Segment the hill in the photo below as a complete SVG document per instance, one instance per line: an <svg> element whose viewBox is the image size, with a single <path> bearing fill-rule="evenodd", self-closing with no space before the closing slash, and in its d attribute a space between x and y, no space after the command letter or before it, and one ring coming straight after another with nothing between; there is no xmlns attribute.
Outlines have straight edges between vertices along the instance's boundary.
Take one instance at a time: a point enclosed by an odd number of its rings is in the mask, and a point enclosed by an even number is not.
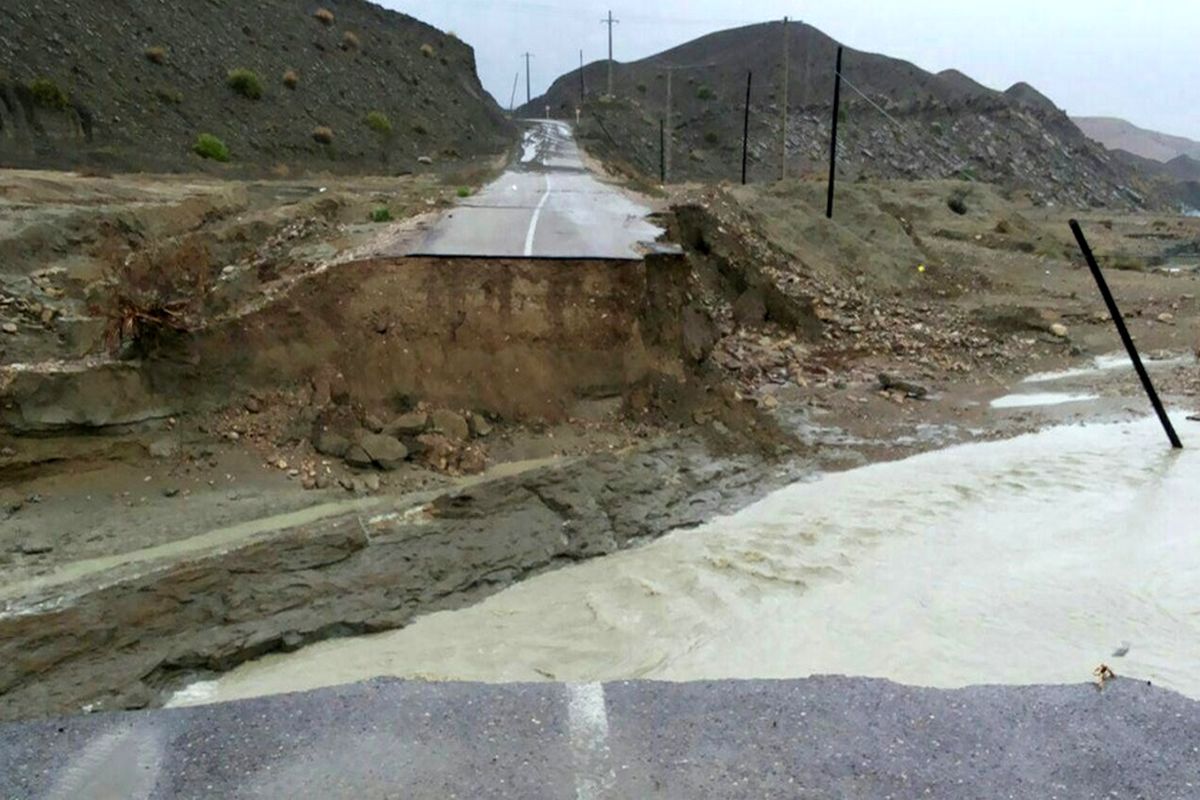
<svg viewBox="0 0 1200 800"><path fill-rule="evenodd" d="M1200 161L1200 143L1184 137L1175 136L1141 128L1123 119L1107 117L1074 117L1074 121L1086 135L1111 150L1123 150L1143 158L1165 163L1183 155Z"/></svg>
<svg viewBox="0 0 1200 800"><path fill-rule="evenodd" d="M895 58L846 49L839 163L848 177L915 178L972 177L1028 190L1037 200L1084 205L1137 205L1143 200L1140 175L1089 139L1052 102L1025 83L1003 92L988 89L955 70L934 74ZM585 67L587 117L596 120L595 142L652 176L659 173L659 126L666 105L669 73L672 99L670 180L715 180L739 178L743 107L747 71L753 71L750 178L763 180L781 173L782 34L779 22L744 27L715 33L642 60L615 66L614 99L600 98L608 64L601 60ZM836 41L809 25L789 24L789 108L787 149L790 174L823 172L827 161ZM541 116L547 104L555 115L571 117L579 101L579 75L577 70L556 80L545 96L533 100L523 111Z"/></svg>
<svg viewBox="0 0 1200 800"><path fill-rule="evenodd" d="M83 164L115 169L174 170L213 166L192 153L199 134L208 132L226 143L233 165L322 167L346 171L394 171L412 168L421 156L442 158L498 151L511 139L511 126L477 79L473 49L460 41L412 18L360 0L329 0L327 9L293 0L202 0L132 3L127 0L40 0L36 3L13 2L0 5L0 165L67 168Z"/></svg>

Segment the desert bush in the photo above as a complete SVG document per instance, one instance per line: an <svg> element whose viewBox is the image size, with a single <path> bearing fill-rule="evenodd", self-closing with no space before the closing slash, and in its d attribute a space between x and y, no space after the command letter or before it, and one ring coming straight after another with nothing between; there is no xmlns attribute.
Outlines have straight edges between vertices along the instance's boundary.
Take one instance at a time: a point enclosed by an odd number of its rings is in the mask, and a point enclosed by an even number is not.
<svg viewBox="0 0 1200 800"><path fill-rule="evenodd" d="M711 146L715 146L719 143L720 139L719 135L714 131L709 131L705 133L704 138L705 143Z"/></svg>
<svg viewBox="0 0 1200 800"><path fill-rule="evenodd" d="M417 134L423 136L428 134L428 130L424 124L420 122L412 124L412 131Z"/></svg>
<svg viewBox="0 0 1200 800"><path fill-rule="evenodd" d="M196 240L186 240L127 253L122 246L113 242L102 245L99 255L105 264L103 289L92 311L106 320L105 343L110 350L133 356L149 355L172 336L194 330L202 325L206 317L213 267L208 250Z"/></svg>
<svg viewBox="0 0 1200 800"><path fill-rule="evenodd" d="M382 223L391 221L393 218L391 214L390 209L385 206L373 209L370 215L371 222Z"/></svg>
<svg viewBox="0 0 1200 800"><path fill-rule="evenodd" d="M365 116L365 124L374 131L382 136L386 136L392 132L393 128L389 118L382 111L372 111Z"/></svg>
<svg viewBox="0 0 1200 800"><path fill-rule="evenodd" d="M332 129L326 126L317 126L312 133L312 138L317 142L321 144L332 144L334 137L334 133Z"/></svg>
<svg viewBox="0 0 1200 800"><path fill-rule="evenodd" d="M203 158L210 159L221 162L229 162L230 156L228 148L222 140L214 135L207 133L200 133L193 147L194 151Z"/></svg>
<svg viewBox="0 0 1200 800"><path fill-rule="evenodd" d="M967 214L969 210L966 201L966 193L961 190L955 190L947 201L947 205L951 211L958 215L963 215Z"/></svg>
<svg viewBox="0 0 1200 800"><path fill-rule="evenodd" d="M347 51L360 49L361 41L357 34L347 30L343 35L342 40L342 49Z"/></svg>
<svg viewBox="0 0 1200 800"><path fill-rule="evenodd" d="M147 60L155 64L161 65L166 63L167 57L167 52L165 48L160 46L154 46L148 48L144 51L144 55Z"/></svg>
<svg viewBox="0 0 1200 800"><path fill-rule="evenodd" d="M647 92L647 87L645 83L638 83L636 88L639 93L644 94Z"/></svg>
<svg viewBox="0 0 1200 800"><path fill-rule="evenodd" d="M429 58L434 56L435 52L434 47L430 44L426 43L421 45L420 51L425 57Z"/></svg>
<svg viewBox="0 0 1200 800"><path fill-rule="evenodd" d="M300 79L298 73L294 70L289 69L282 75L282 81L287 88L294 90L298 85Z"/></svg>
<svg viewBox="0 0 1200 800"><path fill-rule="evenodd" d="M328 26L332 26L335 20L334 13L323 7L316 10L313 15L320 22Z"/></svg>
<svg viewBox="0 0 1200 800"><path fill-rule="evenodd" d="M257 73L249 69L240 68L229 71L226 84L235 92L249 99L257 100L263 96L263 85Z"/></svg>
<svg viewBox="0 0 1200 800"><path fill-rule="evenodd" d="M713 90L707 86L701 86L697 92L697 98L701 100L712 100L715 96Z"/></svg>
<svg viewBox="0 0 1200 800"><path fill-rule="evenodd" d="M52 80L48 78L38 78L29 83L29 89L36 103L40 106L47 108L58 110L66 109L69 104L69 95Z"/></svg>
<svg viewBox="0 0 1200 800"><path fill-rule="evenodd" d="M459 187L457 190L457 196L461 198L466 198L471 196L472 192L470 188L466 187Z"/></svg>

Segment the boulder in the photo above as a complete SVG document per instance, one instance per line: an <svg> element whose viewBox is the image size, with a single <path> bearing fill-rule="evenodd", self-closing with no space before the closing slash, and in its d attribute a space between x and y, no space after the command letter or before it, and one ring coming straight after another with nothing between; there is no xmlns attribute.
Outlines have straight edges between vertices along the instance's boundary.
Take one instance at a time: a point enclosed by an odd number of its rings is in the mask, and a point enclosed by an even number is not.
<svg viewBox="0 0 1200 800"><path fill-rule="evenodd" d="M482 415L478 413L471 413L468 418L469 425L472 436L479 438L487 437L491 434L493 429L491 423Z"/></svg>
<svg viewBox="0 0 1200 800"><path fill-rule="evenodd" d="M448 439L462 441L470 438L470 428L465 418L461 415L449 410L436 410L431 415L432 429L445 435Z"/></svg>
<svg viewBox="0 0 1200 800"><path fill-rule="evenodd" d="M398 416L385 426L384 433L399 437L415 435L424 432L428 425L429 417L425 412L414 411Z"/></svg>
<svg viewBox="0 0 1200 800"><path fill-rule="evenodd" d="M373 461L371 457L362 446L354 445L349 448L345 455L345 462L352 467L365 468L373 467Z"/></svg>
<svg viewBox="0 0 1200 800"><path fill-rule="evenodd" d="M348 438L327 429L323 429L317 432L313 440L314 449L320 454L336 458L341 458L346 456L351 447L352 443Z"/></svg>
<svg viewBox="0 0 1200 800"><path fill-rule="evenodd" d="M734 303L732 311L734 319L742 327L755 327L760 326L765 322L767 315L767 309L762 292L755 288L750 288L743 292Z"/></svg>
<svg viewBox="0 0 1200 800"><path fill-rule="evenodd" d="M360 442L360 447L370 458L373 463L385 470L394 470L399 468L408 457L408 450L399 440L392 436L381 434L370 433L364 435Z"/></svg>

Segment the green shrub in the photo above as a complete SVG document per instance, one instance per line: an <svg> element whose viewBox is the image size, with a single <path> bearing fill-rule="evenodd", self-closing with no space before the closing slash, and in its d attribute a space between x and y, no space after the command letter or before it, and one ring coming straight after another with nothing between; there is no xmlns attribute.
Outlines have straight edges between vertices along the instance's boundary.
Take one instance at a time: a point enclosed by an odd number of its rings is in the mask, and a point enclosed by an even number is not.
<svg viewBox="0 0 1200 800"><path fill-rule="evenodd" d="M249 99L257 100L263 96L263 84L257 73L249 69L239 68L230 71L228 75L227 84L233 91Z"/></svg>
<svg viewBox="0 0 1200 800"><path fill-rule="evenodd" d="M639 83L636 88L639 93L645 94L647 91L647 86L643 83Z"/></svg>
<svg viewBox="0 0 1200 800"><path fill-rule="evenodd" d="M69 96L54 81L48 78L39 78L32 81L29 86L35 102L40 106L47 108L58 110L66 109L69 104Z"/></svg>
<svg viewBox="0 0 1200 800"><path fill-rule="evenodd" d="M183 93L177 89L169 87L160 87L155 90L155 95L162 103L173 105L180 105L183 101Z"/></svg>
<svg viewBox="0 0 1200 800"><path fill-rule="evenodd" d="M227 162L230 158L230 153L225 143L213 134L201 133L198 137L193 149L199 155L203 158L210 159L220 162Z"/></svg>
<svg viewBox="0 0 1200 800"><path fill-rule="evenodd" d="M365 124L374 131L382 136L388 135L392 132L393 128L389 118L382 112L378 111L372 111L365 116Z"/></svg>
<svg viewBox="0 0 1200 800"><path fill-rule="evenodd" d="M412 131L417 134L423 136L428 134L428 130L424 124L420 122L412 124Z"/></svg>
<svg viewBox="0 0 1200 800"><path fill-rule="evenodd" d="M697 92L698 99L707 101L713 99L715 95L712 89L707 86L701 86Z"/></svg>
<svg viewBox="0 0 1200 800"><path fill-rule="evenodd" d="M371 222L382 223L392 221L393 218L390 212L390 209L385 206L373 209L370 215Z"/></svg>
<svg viewBox="0 0 1200 800"><path fill-rule="evenodd" d="M707 131L704 136L704 140L708 145L713 146L717 145L719 143L720 139L719 135L714 131Z"/></svg>
<svg viewBox="0 0 1200 800"><path fill-rule="evenodd" d="M457 196L461 198L466 198L471 196L472 192L470 188L466 187L459 187L457 190Z"/></svg>

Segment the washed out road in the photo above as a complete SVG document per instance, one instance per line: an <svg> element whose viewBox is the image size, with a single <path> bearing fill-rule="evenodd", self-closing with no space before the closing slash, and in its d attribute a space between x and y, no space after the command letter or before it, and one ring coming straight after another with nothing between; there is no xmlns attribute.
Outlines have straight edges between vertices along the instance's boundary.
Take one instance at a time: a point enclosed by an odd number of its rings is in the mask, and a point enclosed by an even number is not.
<svg viewBox="0 0 1200 800"><path fill-rule="evenodd" d="M552 258L571 259L641 260L643 251L663 232L645 219L650 210L626 196L620 190L596 179L585 167L568 123L550 120L537 120L525 132L519 161L502 176L443 216L409 252L408 256Z"/></svg>
<svg viewBox="0 0 1200 800"><path fill-rule="evenodd" d="M663 799L729 798L1151 798L1167 800L1200 796L1200 765L1193 750L1200 737L1200 703L1136 680L1115 679L1101 689L1093 685L920 689L879 680L826 677L789 681L498 685L410 682L382 679L346 686L201 707L87 716L0 726L0 798L301 798L493 798Z"/></svg>

